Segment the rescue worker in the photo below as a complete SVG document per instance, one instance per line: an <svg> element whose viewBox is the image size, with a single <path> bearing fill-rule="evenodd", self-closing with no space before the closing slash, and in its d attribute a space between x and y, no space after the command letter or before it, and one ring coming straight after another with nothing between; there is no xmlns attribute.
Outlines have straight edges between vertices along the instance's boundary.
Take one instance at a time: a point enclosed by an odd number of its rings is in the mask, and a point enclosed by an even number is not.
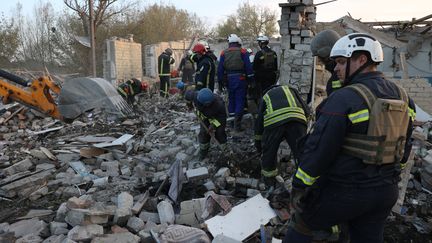
<svg viewBox="0 0 432 243"><path fill-rule="evenodd" d="M208 54L204 45L197 43L193 48L193 55L191 56L191 60L197 63L197 69L195 75L195 85L197 90L204 88L208 88L212 91L214 90L215 68L216 70L215 64L212 58Z"/></svg>
<svg viewBox="0 0 432 243"><path fill-rule="evenodd" d="M135 100L135 95L140 93L143 91L147 90L148 86L146 82L142 82L136 78L132 78L132 79L122 83L118 85L117 91L129 104L133 104Z"/></svg>
<svg viewBox="0 0 432 243"><path fill-rule="evenodd" d="M276 181L275 178L278 174L277 163L277 153L280 143L285 139L289 145L296 160L298 156L298 153L296 144L297 140L306 134L307 124L307 118L309 114L308 108L301 98L297 90L291 87L284 85L282 86L274 85L267 91L261 100L258 110L258 115L255 124L255 146L258 152L262 152L261 163L261 173L267 186L274 186Z"/></svg>
<svg viewBox="0 0 432 243"><path fill-rule="evenodd" d="M211 57L215 63L216 66L217 62L217 58L213 51L214 50L211 50L209 43L205 40L201 40L197 42L203 45L204 45L205 49L206 49L207 55Z"/></svg>
<svg viewBox="0 0 432 243"><path fill-rule="evenodd" d="M246 100L246 96L248 83L255 84L254 75L247 50L241 47L241 39L235 34L230 34L228 38L229 47L221 52L218 67L218 77L219 87L228 89L228 97L229 101L228 107L229 113L235 113L234 125L235 131L241 131L241 122L243 115Z"/></svg>
<svg viewBox="0 0 432 243"><path fill-rule="evenodd" d="M173 65L175 61L172 56L173 52L171 48L166 48L164 52L159 55L158 60L158 73L160 80L160 96L164 97L168 97L168 93L170 86L171 66L172 63Z"/></svg>
<svg viewBox="0 0 432 243"><path fill-rule="evenodd" d="M326 92L328 97L335 90L341 88L343 85L340 79L339 79L334 71L336 64L334 60L330 58L330 52L333 46L340 37L338 33L332 30L323 30L314 37L311 42L311 51L313 56L317 56L320 62L324 64L326 70L330 72L331 76L326 84ZM308 95L307 103L311 102L312 96L312 85Z"/></svg>
<svg viewBox="0 0 432 243"><path fill-rule="evenodd" d="M259 97L263 97L263 92L271 86L276 84L278 67L277 66L277 55L275 51L274 51L268 46L269 42L269 38L266 36L260 36L256 39L261 50L257 52L254 58L253 64L253 68L255 75L257 90Z"/></svg>
<svg viewBox="0 0 432 243"><path fill-rule="evenodd" d="M212 133L220 145L223 152L227 150L226 144L227 140L227 136L225 131L227 115L224 102L220 96L214 93L208 88L204 88L199 91L189 90L185 92L185 98L195 109L197 116L200 121L200 131L198 135L198 139L200 146L200 160L204 159L207 155L209 150Z"/></svg>
<svg viewBox="0 0 432 243"><path fill-rule="evenodd" d="M299 165L292 182L291 205L295 212L293 219L283 242L311 242L311 231L330 229L341 223L347 223L351 242L383 242L383 230L385 221L398 197L398 183L401 169L406 163L411 150L412 123L415 117L415 106L413 101L409 99L404 89L385 79L382 73L377 71L377 67L383 60L383 51L380 43L368 34L354 33L342 37L333 46L329 56L336 61L335 71L339 79L344 81L344 87L332 93L320 111L320 115L300 152Z"/></svg>
<svg viewBox="0 0 432 243"><path fill-rule="evenodd" d="M193 75L195 71L195 67L194 63L190 60L191 55L193 54L191 50L187 50L189 51L185 51L184 57L182 59L179 65L178 71L180 72L181 70L182 74L182 81L186 84L192 83L193 81Z"/></svg>
<svg viewBox="0 0 432 243"><path fill-rule="evenodd" d="M189 90L195 90L195 85L191 84L188 85L181 81L179 81L178 83L177 81L176 87L179 91L181 97L184 97L185 93Z"/></svg>

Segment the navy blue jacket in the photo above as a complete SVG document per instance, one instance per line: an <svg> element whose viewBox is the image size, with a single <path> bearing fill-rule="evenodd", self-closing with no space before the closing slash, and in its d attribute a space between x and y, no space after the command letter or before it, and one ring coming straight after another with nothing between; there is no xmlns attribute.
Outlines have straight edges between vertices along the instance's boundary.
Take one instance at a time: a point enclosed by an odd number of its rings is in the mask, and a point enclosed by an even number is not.
<svg viewBox="0 0 432 243"><path fill-rule="evenodd" d="M214 82L215 78L216 68L214 61L211 56L210 56L206 54L206 55L201 56L197 64L197 69L195 75L195 82L197 89L198 90L202 88L208 88L212 90L213 92L214 88Z"/></svg>
<svg viewBox="0 0 432 243"><path fill-rule="evenodd" d="M363 163L361 159L355 157L342 152L342 147L346 133L352 133L367 134L368 124L368 120L353 124L347 115L369 108L362 97L355 90L348 88L342 88L333 92L329 97L319 112L320 114L301 151L299 162L299 167L293 179L293 186L300 187L304 187L316 185L318 181L336 183L341 186L368 187L372 187L397 183L399 179L400 169L400 164L396 163L383 165L370 165ZM358 74L350 84L359 83L366 85L378 98L400 99L399 91L395 84L385 79L381 72L370 72L368 73ZM412 120L415 116L415 107L414 103L410 98L409 102L410 114L411 119L407 131L407 141L405 147L405 153L402 159L401 163L405 163L411 151L412 144L410 139L412 132Z"/></svg>

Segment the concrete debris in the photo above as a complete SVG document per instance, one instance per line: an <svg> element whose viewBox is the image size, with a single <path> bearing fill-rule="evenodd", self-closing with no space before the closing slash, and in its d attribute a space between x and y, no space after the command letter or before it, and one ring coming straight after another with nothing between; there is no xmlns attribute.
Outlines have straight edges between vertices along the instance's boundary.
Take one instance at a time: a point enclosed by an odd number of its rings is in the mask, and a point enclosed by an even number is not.
<svg viewBox="0 0 432 243"><path fill-rule="evenodd" d="M253 147L252 119L244 117L246 131L235 134L228 125L228 145L235 148L236 158L224 154L212 143L207 160L199 161L198 125L195 115L189 112L184 102L180 101L178 95L165 100L155 97L139 97L135 110L126 121L117 121L97 109L87 113L70 124L59 126L52 118L42 118L30 111L23 111L24 116L14 115L0 127L0 223L0 242L51 242L55 243L92 242L211 242L239 242L247 238L258 243L261 223L277 238L282 238L286 229L284 225L290 217L289 207L281 200L265 199L260 196L268 192L260 179L259 159ZM401 181L401 196L395 206L390 228L398 232L414 232L420 235L430 232L430 220L432 213L432 126L427 122L418 125L414 134L415 153ZM289 161L280 161L280 171L286 185L294 170L294 165ZM288 145L282 142L278 158L288 157ZM7 118L20 107L12 106L3 114L0 118ZM240 159L247 162L234 166L227 166ZM279 205L274 211L269 205Z"/></svg>

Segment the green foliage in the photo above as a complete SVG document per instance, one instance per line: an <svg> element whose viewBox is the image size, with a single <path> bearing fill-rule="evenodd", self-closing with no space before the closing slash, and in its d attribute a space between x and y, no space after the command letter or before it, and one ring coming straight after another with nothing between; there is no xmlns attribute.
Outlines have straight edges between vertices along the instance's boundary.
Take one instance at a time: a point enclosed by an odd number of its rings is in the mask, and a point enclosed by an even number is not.
<svg viewBox="0 0 432 243"><path fill-rule="evenodd" d="M263 34L269 36L275 35L277 32L277 26L276 28L277 21L276 14L267 7L261 7L248 3L239 6L235 14L229 15L227 19L216 27L216 32L218 36L223 37L227 36L232 33L236 33L240 36L245 37L255 38L258 36Z"/></svg>

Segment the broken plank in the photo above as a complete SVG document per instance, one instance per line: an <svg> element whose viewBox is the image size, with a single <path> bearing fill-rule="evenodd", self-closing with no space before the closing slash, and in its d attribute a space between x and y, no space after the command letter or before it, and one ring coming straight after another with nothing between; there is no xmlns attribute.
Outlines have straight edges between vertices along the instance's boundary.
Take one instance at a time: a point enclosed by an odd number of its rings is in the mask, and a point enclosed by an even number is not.
<svg viewBox="0 0 432 243"><path fill-rule="evenodd" d="M399 196L395 205L393 206L392 211L398 214L402 214L402 208L404 201L408 183L409 182L411 169L414 164L414 158L415 150L413 149L406 163L405 168L402 172L400 176L401 176L401 180L398 185L399 189Z"/></svg>
<svg viewBox="0 0 432 243"><path fill-rule="evenodd" d="M137 201L133 206L131 210L134 215L138 214L140 212L147 201L149 197L149 191L146 191L144 194L140 195Z"/></svg>
<svg viewBox="0 0 432 243"><path fill-rule="evenodd" d="M131 134L124 134L119 138L109 143L103 143L93 144L94 147L101 148L113 146L122 145L125 143L135 135Z"/></svg>
<svg viewBox="0 0 432 243"><path fill-rule="evenodd" d="M53 160L57 160L57 159L48 149L44 147L40 147L40 149L49 159Z"/></svg>
<svg viewBox="0 0 432 243"><path fill-rule="evenodd" d="M18 109L9 116L10 117L5 118L5 120L3 120L3 123L5 123L9 121L11 119L17 114L23 110L24 108L25 107L21 107Z"/></svg>
<svg viewBox="0 0 432 243"><path fill-rule="evenodd" d="M30 131L30 134L33 135L38 135L54 131L60 130L64 128L64 126L58 126L60 127L51 128L44 130L36 132L32 131Z"/></svg>

